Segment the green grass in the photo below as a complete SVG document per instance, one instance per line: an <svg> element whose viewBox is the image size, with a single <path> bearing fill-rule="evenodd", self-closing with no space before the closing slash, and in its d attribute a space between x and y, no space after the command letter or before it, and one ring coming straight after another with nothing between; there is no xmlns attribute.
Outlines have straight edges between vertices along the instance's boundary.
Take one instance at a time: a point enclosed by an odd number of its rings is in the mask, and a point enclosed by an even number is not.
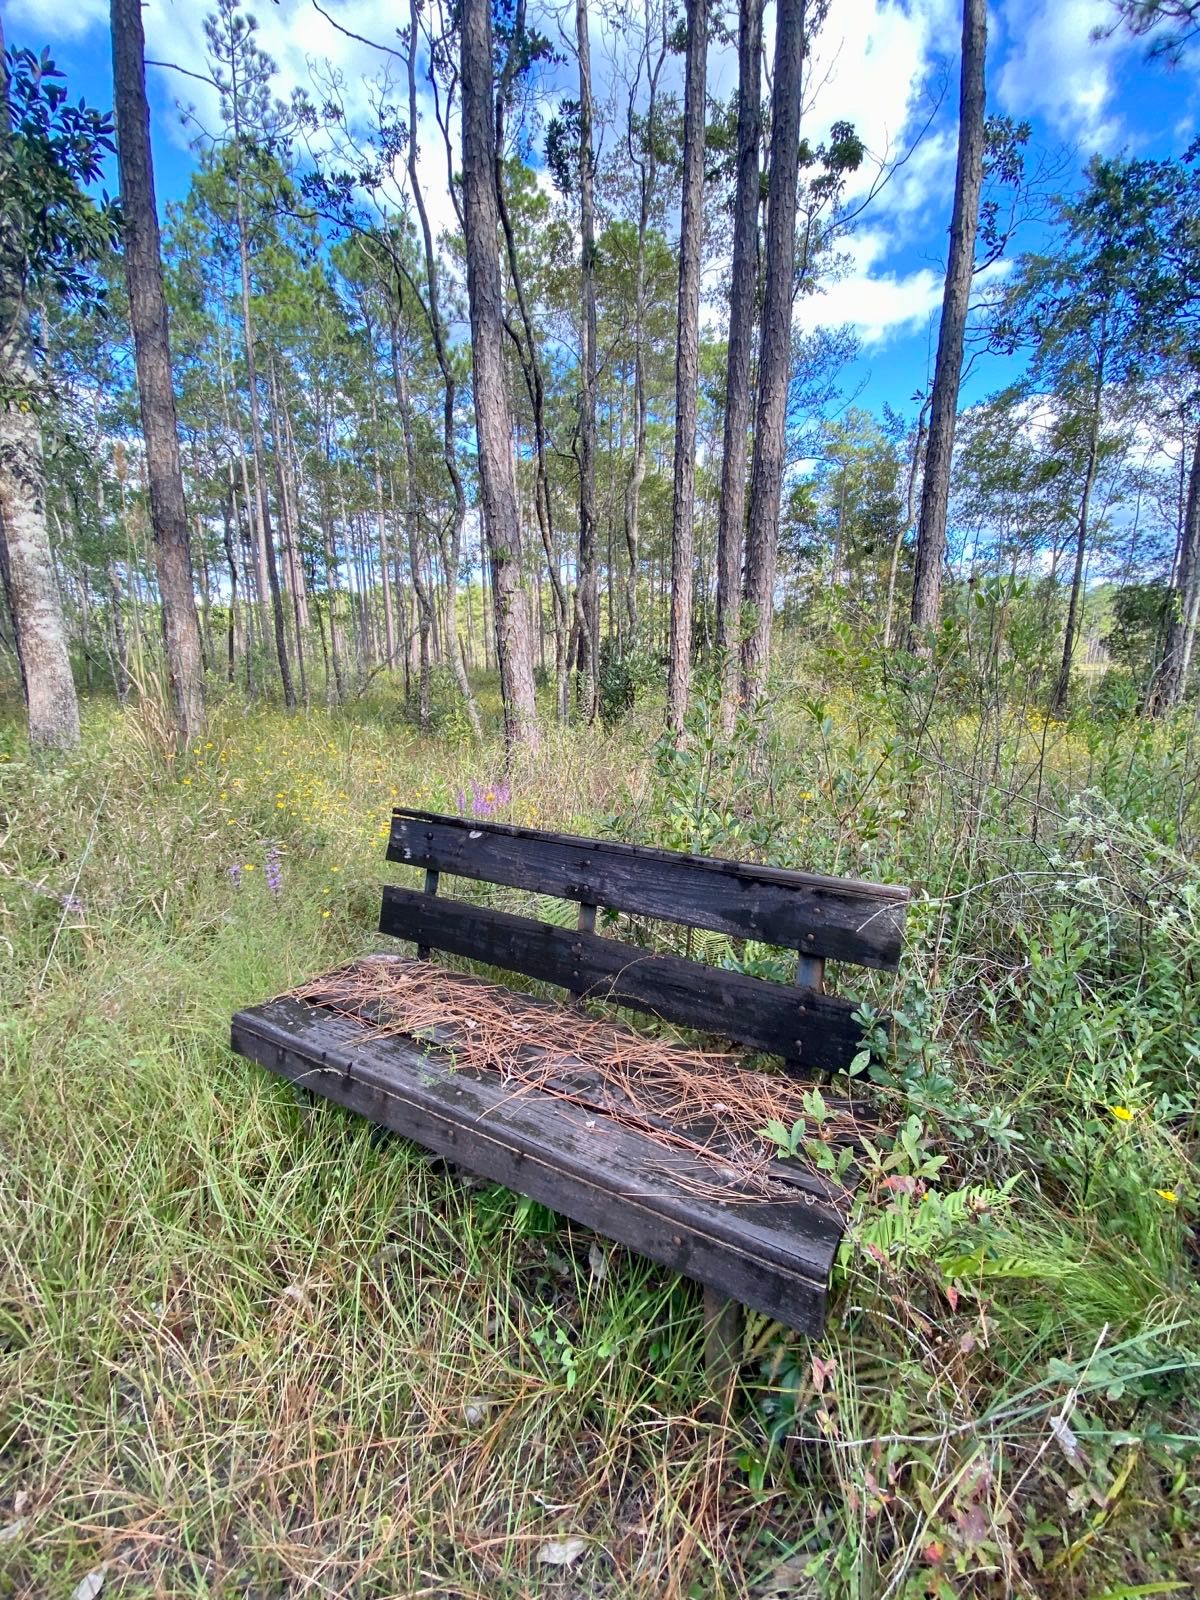
<svg viewBox="0 0 1200 1600"><path fill-rule="evenodd" d="M1196 1049L1200 895L1186 738L1174 731L1056 729L1035 782L1042 729L948 718L914 733L878 705L806 706L797 691L769 730L749 728L730 753L707 742L702 706L688 756L655 752L650 713L611 733L552 734L541 759L513 772L512 818L912 882L920 891L900 980L854 980L900 1018L872 1071L889 1110L917 1117L919 1153L949 1156L926 1198L871 1180L840 1264L828 1337L816 1344L751 1317L734 1412L712 1417L700 1362L699 1292L608 1245L597 1274L593 1237L500 1190L472 1187L336 1108L300 1106L286 1087L228 1052L229 1014L382 941L373 933L388 808L396 801L455 810L457 789L498 775L500 752L414 733L387 697L332 715L217 709L209 746L173 764L158 749L151 718L91 704L82 754L57 768L29 766L13 731L0 782L0 1481L0 1596L61 1596L103 1564L106 1597L195 1596L891 1596L1025 1594L1091 1597L1197 1583ZM584 1551L565 1568L539 1560L548 1541L578 1538ZM716 942L705 956L770 966L773 956ZM281 894L264 881L270 847L281 848Z"/></svg>

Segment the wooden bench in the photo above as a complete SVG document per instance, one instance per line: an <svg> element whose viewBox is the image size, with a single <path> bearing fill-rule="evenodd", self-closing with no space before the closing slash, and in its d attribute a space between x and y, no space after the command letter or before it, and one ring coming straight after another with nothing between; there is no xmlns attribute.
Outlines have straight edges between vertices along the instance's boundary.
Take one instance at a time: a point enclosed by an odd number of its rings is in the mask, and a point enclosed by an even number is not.
<svg viewBox="0 0 1200 1600"><path fill-rule="evenodd" d="M423 962L434 949L568 989L571 1022L582 1034L593 1023L579 1002L600 1000L781 1058L792 1076L816 1077L847 1067L861 1043L854 1002L823 992L826 960L892 970L899 958L908 890L398 808L393 814L388 860L424 870L424 890L385 886L379 929L414 944ZM557 1059L547 1092L514 1092L498 1073L458 1063L451 1036L386 1036L343 1008L285 995L233 1017L232 1048L273 1071L416 1141L472 1172L523 1194L705 1285L709 1323L716 1329L727 1296L801 1331L821 1332L831 1271L844 1216L828 1180L794 1160L772 1162L770 1203L740 1188L718 1115L672 1111L642 1124L623 1115L621 1094ZM658 919L797 953L794 983L775 982L609 937L595 930L599 908L624 915L626 931L641 932L631 919ZM577 902L575 928L438 894L449 875ZM565 1007L513 995L515 1024L535 1039L542 1020L561 1034ZM470 1005L472 977L446 971L457 1001ZM714 1160L730 1183L713 1185Z"/></svg>

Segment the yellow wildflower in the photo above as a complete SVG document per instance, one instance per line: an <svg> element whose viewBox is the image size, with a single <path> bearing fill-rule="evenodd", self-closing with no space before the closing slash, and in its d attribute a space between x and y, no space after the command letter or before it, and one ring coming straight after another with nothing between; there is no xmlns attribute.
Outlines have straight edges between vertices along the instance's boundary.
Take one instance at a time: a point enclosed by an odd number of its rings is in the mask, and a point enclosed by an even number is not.
<svg viewBox="0 0 1200 1600"><path fill-rule="evenodd" d="M244 870L249 872L257 869L253 863L245 863L244 866Z"/></svg>
<svg viewBox="0 0 1200 1600"><path fill-rule="evenodd" d="M1156 1195L1169 1205L1176 1205L1178 1202L1178 1197L1176 1192L1170 1189L1155 1189Z"/></svg>
<svg viewBox="0 0 1200 1600"><path fill-rule="evenodd" d="M1134 1113L1126 1107L1121 1105L1115 1105L1109 1108L1113 1116L1118 1120L1124 1122L1132 1121Z"/></svg>

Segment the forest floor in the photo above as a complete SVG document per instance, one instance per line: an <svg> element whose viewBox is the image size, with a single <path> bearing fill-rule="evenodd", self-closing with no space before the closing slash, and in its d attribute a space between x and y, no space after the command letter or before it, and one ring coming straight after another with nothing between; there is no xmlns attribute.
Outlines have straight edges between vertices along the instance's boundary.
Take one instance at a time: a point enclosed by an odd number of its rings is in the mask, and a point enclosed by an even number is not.
<svg viewBox="0 0 1200 1600"><path fill-rule="evenodd" d="M386 695L331 714L217 707L203 748L171 760L152 714L90 702L82 753L56 766L29 764L10 701L0 734L0 1595L93 1595L198 1597L839 1596L859 1600L1017 1593L1111 1599L1200 1589L1200 1321L1196 1094L1200 1068L1200 769L1191 722L1047 725L1018 715L899 715L884 695L821 704L815 694L723 746L701 708L683 753L655 745L659 713L641 709L611 732L548 732L542 756L514 768L499 817L914 885L908 948L896 983L873 976L851 989L897 1017L869 1072L904 1134L864 1193L836 1272L828 1336L811 1342L751 1316L733 1412L706 1415L697 1289L502 1190L467 1185L337 1108L302 1108L283 1084L228 1052L230 1013L385 942L375 931L390 806L490 808L502 775L498 747L472 748L453 725L420 737ZM776 953L713 938L700 954L783 976Z"/></svg>

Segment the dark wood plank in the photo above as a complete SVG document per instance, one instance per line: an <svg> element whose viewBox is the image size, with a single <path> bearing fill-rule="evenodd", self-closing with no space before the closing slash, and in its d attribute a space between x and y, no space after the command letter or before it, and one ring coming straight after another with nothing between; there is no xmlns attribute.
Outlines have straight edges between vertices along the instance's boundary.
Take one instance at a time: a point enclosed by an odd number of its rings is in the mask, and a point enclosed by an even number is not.
<svg viewBox="0 0 1200 1600"><path fill-rule="evenodd" d="M502 1183L663 1264L802 1331L817 1333L823 1328L829 1274L842 1232L836 1213L816 1201L724 1202L680 1188L696 1163L649 1138L549 1096L516 1093L494 1074L454 1069L447 1059L404 1038L371 1039L358 1023L286 997L237 1014L232 1021L232 1048L292 1081L342 1104L491 1180Z"/></svg>
<svg viewBox="0 0 1200 1600"><path fill-rule="evenodd" d="M677 1092L649 1077L640 1077L635 1099L619 1081L605 1075L589 1062L529 1042L518 1049L524 1069L550 1094L568 1095L578 1105L679 1136L704 1149L716 1165L736 1170L742 1159L742 1138L700 1105L680 1106ZM566 1019L573 1030L588 1031L590 1021L571 1006L506 988L472 974L440 968L441 980L469 1006L473 990L482 988L493 1002L501 995L517 1029L534 1041L540 1036L545 1021L558 1036L557 1024ZM847 1187L812 1169L808 1164L778 1158L766 1170L773 1183L788 1185L835 1207L845 1202ZM422 1032L422 1044L434 1046L456 1062L463 1061L464 1029L455 1023L439 1023ZM371 1000L329 1007L364 1021L372 1030L394 1028L395 1019L386 1006ZM824 1096L829 1112L846 1119L857 1130L878 1133L865 1115L865 1107L841 1096ZM757 1077L733 1057L719 1066L722 1096L739 1073ZM403 955L374 955L368 960L399 970L423 965ZM627 1035L635 1049L640 1037L624 1023L612 1019L605 1026L615 1036ZM855 1132L833 1140L837 1150L848 1144L859 1154L862 1148ZM324 1005L318 981L314 993L303 996L309 1004ZM852 1167L846 1183L852 1185L858 1175Z"/></svg>
<svg viewBox="0 0 1200 1600"><path fill-rule="evenodd" d="M805 956L833 958L888 970L898 966L908 889L853 881L613 842L581 838L402 809L395 810L387 856L393 861L672 921L796 950Z"/></svg>
<svg viewBox="0 0 1200 1600"><path fill-rule="evenodd" d="M390 935L563 986L576 994L646 1011L670 1022L727 1038L747 1047L777 1054L805 1070L838 1070L847 1066L861 1045L861 1032L849 1001L672 956L655 954L581 930L571 930L460 901L385 885L379 930Z"/></svg>

